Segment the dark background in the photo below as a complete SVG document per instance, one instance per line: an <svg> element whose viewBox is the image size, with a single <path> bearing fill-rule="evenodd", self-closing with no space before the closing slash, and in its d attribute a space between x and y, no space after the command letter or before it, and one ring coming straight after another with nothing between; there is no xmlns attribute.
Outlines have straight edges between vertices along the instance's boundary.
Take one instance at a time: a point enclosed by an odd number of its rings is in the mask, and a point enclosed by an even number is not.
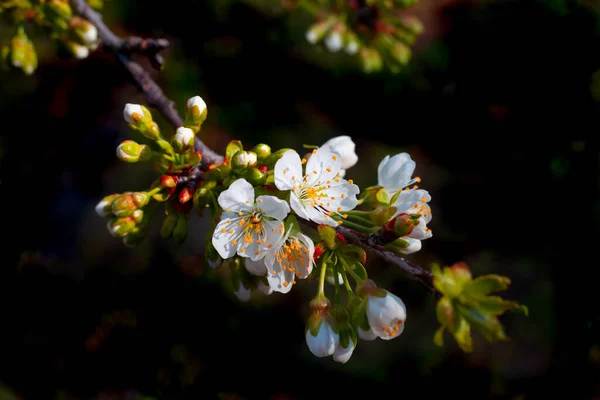
<svg viewBox="0 0 600 400"><path fill-rule="evenodd" d="M349 134L356 142L360 163L347 173L363 188L376 182L376 167L383 156L407 150L417 162L416 172L432 195L433 235L410 260L425 266L466 261L476 275L493 272L511 277L513 286L503 295L529 306L529 318L517 313L501 317L511 341L490 345L475 333L475 352L463 355L448 335L444 349L432 345L436 326L434 298L402 274L376 262L369 263L369 276L405 300L410 318L403 336L392 341L361 342L347 365L314 357L305 345L303 331L315 284L302 281L289 295L258 296L243 305L233 295L226 274L205 268L201 257L208 223L196 216L188 240L180 247L152 235L137 249L128 248L110 234L92 208L105 194L146 189L155 176L150 165L125 165L114 156L121 140L140 138L121 120L124 103L145 103L113 57L99 50L83 61L55 57L51 43L39 38L40 68L31 78L10 70L0 74L0 200L3 212L0 287L0 399L19 399L302 399L366 394L368 398L458 397L527 400L563 394L570 399L600 399L600 322L597 297L598 153L600 74L600 21L594 4L565 1L523 1L467 2L423 0L414 11L427 27L409 67L399 75L361 73L355 59L308 45L302 37L311 17L283 11L275 1L240 2L236 1L151 1L107 2L104 18L117 35L166 36L172 43L163 72L154 76L181 110L188 97L200 94L208 104L209 115L201 134L208 144L221 152L230 139L240 139L249 147L265 141L274 148L318 144L336 135ZM0 32L6 40L11 30L2 24ZM155 114L166 134L171 129Z"/></svg>

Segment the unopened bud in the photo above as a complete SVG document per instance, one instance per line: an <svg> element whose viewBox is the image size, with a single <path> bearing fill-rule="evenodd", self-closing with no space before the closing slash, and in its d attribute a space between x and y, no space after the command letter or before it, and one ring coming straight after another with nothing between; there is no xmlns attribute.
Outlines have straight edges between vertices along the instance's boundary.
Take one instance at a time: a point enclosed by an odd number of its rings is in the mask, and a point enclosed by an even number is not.
<svg viewBox="0 0 600 400"><path fill-rule="evenodd" d="M248 182L254 186L257 186L265 184L267 178L265 173L261 171L257 168L251 168L244 171L243 176Z"/></svg>
<svg viewBox="0 0 600 400"><path fill-rule="evenodd" d="M135 104L127 103L124 108L123 113L124 118L128 123L132 124L136 124L142 121L144 117L144 112L141 105Z"/></svg>
<svg viewBox="0 0 600 400"><path fill-rule="evenodd" d="M192 193L191 193L189 188L188 187L184 187L179 193L178 198L180 203L184 204L185 203L189 201L192 197Z"/></svg>
<svg viewBox="0 0 600 400"><path fill-rule="evenodd" d="M113 194L103 198L95 207L95 209L96 213L100 216L107 216L112 215L112 205L114 200L121 196L120 194Z"/></svg>
<svg viewBox="0 0 600 400"><path fill-rule="evenodd" d="M186 106L186 117L191 120L194 125L201 125L205 120L207 116L207 106L203 99L199 96L194 96L187 101Z"/></svg>
<svg viewBox="0 0 600 400"><path fill-rule="evenodd" d="M397 216L393 221L394 222L393 227L394 231L398 237L408 236L413 230L415 225L414 220L407 214L404 213Z"/></svg>
<svg viewBox="0 0 600 400"><path fill-rule="evenodd" d="M123 194L113 201L112 208L112 212L115 216L120 217L125 217L130 215L136 210L146 205L151 197L147 193L143 192L129 192Z"/></svg>
<svg viewBox="0 0 600 400"><path fill-rule="evenodd" d="M111 233L115 236L120 237L124 237L130 233L134 229L136 224L133 218L129 217L125 217L119 218L113 220L109 222L107 227Z"/></svg>
<svg viewBox="0 0 600 400"><path fill-rule="evenodd" d="M363 47L359 52L362 62L363 68L367 73L381 70L383 65L383 61L381 55L376 49Z"/></svg>
<svg viewBox="0 0 600 400"><path fill-rule="evenodd" d="M10 58L10 64L14 67L19 68L27 75L31 75L37 67L38 62L36 53L32 43L27 36L23 28L20 28L11 42L11 47L6 50L5 58Z"/></svg>
<svg viewBox="0 0 600 400"><path fill-rule="evenodd" d="M321 40L325 36L332 26L336 21L335 18L328 18L328 19L314 24L310 27L306 33L306 39L310 44L315 44Z"/></svg>
<svg viewBox="0 0 600 400"><path fill-rule="evenodd" d="M262 144L258 144L251 150L257 155L257 159L259 160L263 160L267 158L271 153L271 149L269 145L261 143Z"/></svg>
<svg viewBox="0 0 600 400"><path fill-rule="evenodd" d="M132 218L136 224L140 224L142 222L144 215L144 214L143 210L139 209L137 209L131 214L130 218Z"/></svg>
<svg viewBox="0 0 600 400"><path fill-rule="evenodd" d="M164 175L160 178L160 182L161 186L169 188L175 187L177 185L177 181L176 180L173 176L169 175Z"/></svg>
<svg viewBox="0 0 600 400"><path fill-rule="evenodd" d="M390 51L392 56L402 65L406 65L409 61L411 57L411 52L410 48L403 43L399 42L395 42L391 47Z"/></svg>
<svg viewBox="0 0 600 400"><path fill-rule="evenodd" d="M236 152L232 159L232 167L239 170L255 166L257 163L257 156L255 152L249 151L239 150L241 151Z"/></svg>
<svg viewBox="0 0 600 400"><path fill-rule="evenodd" d="M150 159L152 153L150 147L146 145L136 143L135 141L130 140L126 140L120 144L117 148L116 153L118 158L123 161L131 163L142 161L146 161Z"/></svg>
<svg viewBox="0 0 600 400"><path fill-rule="evenodd" d="M84 45L77 43L73 41L66 41L65 44L66 48L72 53L75 58L80 59L84 59L88 57L89 53L89 48Z"/></svg>
<svg viewBox="0 0 600 400"><path fill-rule="evenodd" d="M188 222L186 214L178 214L177 221L173 231L172 236L175 242L179 244L183 243L187 237L188 231Z"/></svg>
<svg viewBox="0 0 600 400"><path fill-rule="evenodd" d="M96 44L98 40L98 33L96 27L88 21L82 18L78 17L73 17L69 24L77 36L79 37L83 44L90 46Z"/></svg>
<svg viewBox="0 0 600 400"><path fill-rule="evenodd" d="M125 121L129 123L131 128L138 131L149 139L154 140L160 139L160 131L157 124L152 120L152 116L149 110L143 105L127 103L124 108L123 115Z"/></svg>
<svg viewBox="0 0 600 400"><path fill-rule="evenodd" d="M70 18L72 14L72 10L68 1L56 0L49 0L42 3L46 6L46 10L50 15L54 14L55 17L61 17L65 19Z"/></svg>
<svg viewBox="0 0 600 400"><path fill-rule="evenodd" d="M345 40L345 49L344 49L348 54L353 55L357 53L360 47L359 41L357 36L349 29L346 31Z"/></svg>
<svg viewBox="0 0 600 400"><path fill-rule="evenodd" d="M180 152L184 152L194 146L195 134L191 129L183 127L179 127L176 131L172 141L174 147Z"/></svg>
<svg viewBox="0 0 600 400"><path fill-rule="evenodd" d="M337 52L343 48L343 35L345 30L345 26L341 24L337 24L331 31L327 36L325 40L325 44L328 50L332 52Z"/></svg>

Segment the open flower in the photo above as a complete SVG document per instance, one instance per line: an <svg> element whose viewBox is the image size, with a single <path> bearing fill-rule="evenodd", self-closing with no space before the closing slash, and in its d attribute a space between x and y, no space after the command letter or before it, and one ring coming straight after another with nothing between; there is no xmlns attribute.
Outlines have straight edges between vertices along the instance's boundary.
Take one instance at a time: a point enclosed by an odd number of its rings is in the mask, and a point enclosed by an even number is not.
<svg viewBox="0 0 600 400"><path fill-rule="evenodd" d="M330 214L338 214L356 207L358 201L355 196L359 193L359 188L351 182L337 176L341 166L341 157L339 153L333 152L327 146L314 150L306 164L306 173L302 174L302 162L297 152L289 150L276 162L274 170L275 185L281 190L291 190L290 199L290 204L295 213L302 218L313 221L319 224L326 224L332 226L337 226L338 222L332 218Z"/></svg>
<svg viewBox="0 0 600 400"><path fill-rule="evenodd" d="M415 183L420 182L420 178L417 177L412 180L412 175L415 169L416 164L407 153L401 153L391 157L388 155L381 161L378 167L378 186L384 187L387 192L391 194L406 187Z"/></svg>
<svg viewBox="0 0 600 400"><path fill-rule="evenodd" d="M431 209L427 203L432 199L427 190L417 189L406 189L401 191L393 205L396 209L394 217L406 214L417 218L412 229L400 238L405 242L406 247L401 248L400 251L405 254L415 253L421 249L421 241L432 237L432 230L426 226L432 219Z"/></svg>
<svg viewBox="0 0 600 400"><path fill-rule="evenodd" d="M229 188L221 193L218 198L218 202L224 211L212 237L212 244L224 260L237 254L242 257L248 257L255 261L264 257L267 251L278 243L284 234L284 225L282 221L290 211L288 203L273 196L259 196L254 200L255 193L253 186L244 179L238 179L231 184Z"/></svg>
<svg viewBox="0 0 600 400"><path fill-rule="evenodd" d="M313 266L314 244L310 238L299 231L295 236L290 236L291 230L290 228L279 244L273 248L275 249L267 253L265 257L265 263L268 270L267 278L270 286L275 291L283 293L288 293L296 282L295 278L304 279L311 273Z"/></svg>
<svg viewBox="0 0 600 400"><path fill-rule="evenodd" d="M358 157L355 151L356 145L349 136L338 136L331 139L324 143L321 147L327 147L333 152L337 152L341 157L341 168L338 173L339 177L344 177L346 170L354 166L358 161Z"/></svg>

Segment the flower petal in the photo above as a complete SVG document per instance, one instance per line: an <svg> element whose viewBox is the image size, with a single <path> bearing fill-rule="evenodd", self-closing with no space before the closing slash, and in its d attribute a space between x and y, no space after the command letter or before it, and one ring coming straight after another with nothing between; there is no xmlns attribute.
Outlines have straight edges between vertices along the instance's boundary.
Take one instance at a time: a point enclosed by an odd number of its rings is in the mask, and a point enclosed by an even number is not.
<svg viewBox="0 0 600 400"><path fill-rule="evenodd" d="M355 152L356 145L352 140L350 136L344 135L332 138L323 144L322 147L329 147L330 150L339 153L341 157L341 168L346 169L350 168L356 164L358 160L358 157Z"/></svg>
<svg viewBox="0 0 600 400"><path fill-rule="evenodd" d="M300 232L296 235L298 240L302 245L302 253L303 257L297 260L295 264L295 270L296 276L300 279L305 279L309 276L312 271L314 264L314 244L312 240L307 236ZM305 253L305 250L308 250L308 253Z"/></svg>
<svg viewBox="0 0 600 400"><path fill-rule="evenodd" d="M297 152L290 150L283 154L281 158L276 163L274 169L274 178L275 186L280 190L291 190L295 184L301 182L302 178L302 163Z"/></svg>
<svg viewBox="0 0 600 400"><path fill-rule="evenodd" d="M393 205L393 206L397 208L396 213L393 215L395 216L405 212L411 214L416 213L420 209L418 204L421 200L427 193L425 190L419 189L412 189L410 190L405 190L400 193L397 198Z"/></svg>
<svg viewBox="0 0 600 400"><path fill-rule="evenodd" d="M237 250L237 245L233 245L232 242L236 236L239 236L242 232L242 228L238 225L229 223L229 219L222 219L217 225L213 234L212 243L214 247L223 259L227 259L233 257ZM231 232L232 228L234 232Z"/></svg>
<svg viewBox="0 0 600 400"><path fill-rule="evenodd" d="M243 302L248 302L251 298L251 290L247 288L244 284L245 283L240 282L238 289L234 291L234 293L239 300Z"/></svg>
<svg viewBox="0 0 600 400"><path fill-rule="evenodd" d="M262 195L257 198L258 207L262 213L268 216L279 220L283 220L290 213L290 208L287 202L278 198L274 196L266 195Z"/></svg>
<svg viewBox="0 0 600 400"><path fill-rule="evenodd" d="M400 298L387 291L386 297L369 296L367 306L367 319L372 331L379 337L386 339L399 336L403 330L402 326L406 320L406 307Z"/></svg>
<svg viewBox="0 0 600 400"><path fill-rule="evenodd" d="M325 321L323 321L316 336L313 336L309 330L306 331L306 341L310 351L317 357L325 357L333 354L339 343L339 335L333 331L330 325Z"/></svg>
<svg viewBox="0 0 600 400"><path fill-rule="evenodd" d="M310 219L303 205L302 205L295 192L292 191L290 195L290 204L293 211L300 217L304 219L309 220Z"/></svg>
<svg viewBox="0 0 600 400"><path fill-rule="evenodd" d="M315 186L319 182L324 183L328 180L333 180L338 173L341 167L341 156L336 152L332 152L329 147L321 147L313 152L309 158L306 165L306 179L309 186Z"/></svg>
<svg viewBox="0 0 600 400"><path fill-rule="evenodd" d="M409 184L416 165L408 153L400 153L390 158L389 155L382 160L378 167L378 185L383 187L390 192L394 192L401 189Z"/></svg>
<svg viewBox="0 0 600 400"><path fill-rule="evenodd" d="M415 226L411 232L407 237L415 239L420 240L424 240L430 238L432 235L431 230L427 230L427 224L423 217L419 218L419 224Z"/></svg>
<svg viewBox="0 0 600 400"><path fill-rule="evenodd" d="M401 252L406 255L414 253L420 250L422 246L422 244L420 240L411 238L409 237L402 237L402 239L408 242L409 246L405 248L400 249Z"/></svg>
<svg viewBox="0 0 600 400"><path fill-rule="evenodd" d="M348 347L344 348L343 348L341 343L339 343L335 350L333 354L333 360L337 362L339 362L343 364L347 362L350 358L355 348L353 340L349 340Z"/></svg>
<svg viewBox="0 0 600 400"><path fill-rule="evenodd" d="M218 198L218 202L223 210L240 211L248 211L252 210L254 201L255 192L251 184L244 179L239 179L230 184L229 188L221 193Z"/></svg>
<svg viewBox="0 0 600 400"><path fill-rule="evenodd" d="M377 336L371 329L364 331L359 325L358 330L358 335L360 339L369 341L373 340L377 338Z"/></svg>

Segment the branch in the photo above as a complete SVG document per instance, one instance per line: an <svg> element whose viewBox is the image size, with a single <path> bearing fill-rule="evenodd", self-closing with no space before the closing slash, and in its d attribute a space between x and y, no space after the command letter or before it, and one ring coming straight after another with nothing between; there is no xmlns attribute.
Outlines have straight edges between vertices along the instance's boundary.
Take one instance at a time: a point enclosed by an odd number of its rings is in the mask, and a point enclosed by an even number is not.
<svg viewBox="0 0 600 400"><path fill-rule="evenodd" d="M168 47L169 43L164 39L144 39L137 37L119 38L105 25L100 14L89 7L85 0L71 0L76 13L89 21L97 28L99 36L105 49L114 53L125 68L129 73L137 87L142 91L149 105L159 111L175 129L183 125L183 120L175 108L175 103L166 96L160 87L152 78L131 56L135 53L140 54L148 58L152 65L159 68L163 61L158 52ZM434 288L432 274L428 271L407 261L393 253L384 249L374 238L343 226L338 226L337 231L350 241L400 269L406 276L419 282L429 291L439 296L439 292ZM203 143L200 139L196 138L195 148L203 154L202 164L220 164L225 160L223 156L215 152Z"/></svg>
<svg viewBox="0 0 600 400"><path fill-rule="evenodd" d="M169 46L169 42L165 39L144 39L137 37L119 38L105 25L100 14L87 5L86 0L71 0L75 11L78 15L86 19L96 27L100 38L103 44L103 48L114 53L118 59L129 73L135 84L144 95L149 106L155 108L169 123L175 129L183 125L183 120L175 107L175 103L166 96L160 87L152 78L148 72L131 57L135 53L145 56L155 68L160 68L164 59L157 53ZM200 139L196 138L195 149L202 152L203 156L202 163L207 164L222 163L223 157L206 146Z"/></svg>

